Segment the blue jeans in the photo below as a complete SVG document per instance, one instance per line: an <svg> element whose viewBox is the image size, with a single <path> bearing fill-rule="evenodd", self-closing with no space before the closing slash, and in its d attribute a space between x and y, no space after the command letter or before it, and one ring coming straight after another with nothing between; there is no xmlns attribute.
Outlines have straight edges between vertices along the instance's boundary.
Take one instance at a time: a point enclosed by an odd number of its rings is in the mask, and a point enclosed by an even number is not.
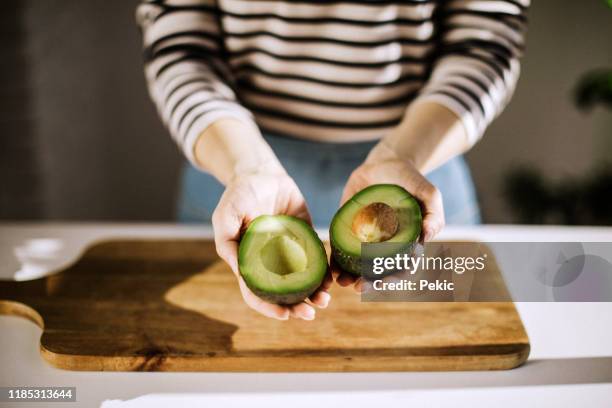
<svg viewBox="0 0 612 408"><path fill-rule="evenodd" d="M287 171L295 181L306 199L315 227L327 228L338 206L342 191L351 172L362 163L375 143L371 142L347 144L324 143L294 139L271 135L264 135L266 139ZM442 192L446 220L447 224L480 224L480 212L471 175L463 157L457 157L425 176ZM187 163L183 170L181 189L177 211L178 220L182 222L210 222L212 214L223 191L223 186L212 177L199 171Z"/></svg>

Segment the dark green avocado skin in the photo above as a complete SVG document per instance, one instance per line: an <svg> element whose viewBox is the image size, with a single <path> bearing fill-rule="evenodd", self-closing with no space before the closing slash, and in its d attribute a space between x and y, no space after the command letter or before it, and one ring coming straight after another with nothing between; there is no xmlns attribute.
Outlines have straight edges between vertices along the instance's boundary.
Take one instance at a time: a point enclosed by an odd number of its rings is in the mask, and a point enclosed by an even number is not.
<svg viewBox="0 0 612 408"><path fill-rule="evenodd" d="M384 273L380 275L376 275L365 270L367 266L362 267L362 258L360 257L352 256L338 249L332 243L332 257L335 263L344 271L352 274L356 276L362 276L366 279L371 280L378 279L393 273ZM402 245L401 253L406 253L410 256L414 256L417 248L417 242L407 243L403 247Z"/></svg>
<svg viewBox="0 0 612 408"><path fill-rule="evenodd" d="M301 302L307 298L315 292L318 288L318 287L306 289L299 292L290 293L282 294L273 294L263 291L262 291L255 287L252 287L247 284L253 293L262 299L270 303L282 305L293 305Z"/></svg>
<svg viewBox="0 0 612 408"><path fill-rule="evenodd" d="M332 253L332 257L335 263L344 271L352 274L357 276L361 276L361 257L356 256L352 256L344 252L337 247L332 242L331 245Z"/></svg>

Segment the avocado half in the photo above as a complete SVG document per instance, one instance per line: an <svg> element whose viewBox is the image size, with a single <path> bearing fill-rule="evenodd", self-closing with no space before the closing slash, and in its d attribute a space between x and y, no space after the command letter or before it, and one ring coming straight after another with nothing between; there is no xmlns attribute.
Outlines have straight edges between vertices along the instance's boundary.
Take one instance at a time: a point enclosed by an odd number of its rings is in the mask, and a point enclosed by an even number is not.
<svg viewBox="0 0 612 408"><path fill-rule="evenodd" d="M332 220L330 228L330 237L333 259L343 270L356 275L361 275L361 244L365 242L387 242L406 245L405 249L410 250L418 240L421 232L422 216L419 204L413 196L400 186L389 184L376 184L368 187L357 193L339 209Z"/></svg>
<svg viewBox="0 0 612 408"><path fill-rule="evenodd" d="M253 220L244 234L240 243L238 259L240 273L249 288L259 297L269 302L278 304L289 305L301 302L313 293L321 285L328 268L327 257L323 244L312 227L302 220L296 217L281 215L262 215Z"/></svg>

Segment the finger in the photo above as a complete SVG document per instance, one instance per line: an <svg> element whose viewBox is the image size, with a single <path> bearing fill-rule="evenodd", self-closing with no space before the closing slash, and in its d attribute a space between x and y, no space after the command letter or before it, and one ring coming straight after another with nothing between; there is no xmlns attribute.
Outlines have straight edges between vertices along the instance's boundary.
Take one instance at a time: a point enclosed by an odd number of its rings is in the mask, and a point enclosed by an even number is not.
<svg viewBox="0 0 612 408"><path fill-rule="evenodd" d="M297 304L289 307L291 317L298 318L304 320L313 320L315 317L315 309L311 306L304 302Z"/></svg>
<svg viewBox="0 0 612 408"><path fill-rule="evenodd" d="M418 172L414 172L404 180L402 187L411 192L416 199L421 203L423 216L422 227L422 234L421 238L423 242L431 241L442 229L445 223L442 196L439 190Z"/></svg>
<svg viewBox="0 0 612 408"><path fill-rule="evenodd" d="M351 175L348 180L346 185L343 191L340 202L340 206L344 205L346 202L360 190L358 183L358 179L355 175Z"/></svg>
<svg viewBox="0 0 612 408"><path fill-rule="evenodd" d="M344 272L339 275L339 276L336 280L336 281L340 286L345 287L354 284L357 279L357 277L349 273Z"/></svg>
<svg viewBox="0 0 612 408"><path fill-rule="evenodd" d="M423 242L427 242L432 240L443 228L445 224L444 218L436 215L437 214L427 213L423 219Z"/></svg>
<svg viewBox="0 0 612 408"><path fill-rule="evenodd" d="M343 191L341 198L340 204L341 206L353 196L364 188L371 184L371 181L367 175L366 167L362 165L353 171L350 176Z"/></svg>
<svg viewBox="0 0 612 408"><path fill-rule="evenodd" d="M236 241L226 241L215 243L217 252L220 258L224 260L230 267L233 273L237 276L239 275L238 257L238 253L239 245Z"/></svg>
<svg viewBox="0 0 612 408"><path fill-rule="evenodd" d="M372 281L362 280L359 288L361 294L368 292L371 292L373 289Z"/></svg>
<svg viewBox="0 0 612 408"><path fill-rule="evenodd" d="M422 227L423 229L423 241L426 242L430 241L444 228L445 221L442 198L441 194L438 189L435 189L429 196L423 217Z"/></svg>
<svg viewBox="0 0 612 408"><path fill-rule="evenodd" d="M320 290L328 291L330 289L333 284L334 279L333 278L331 273L329 271L325 276L323 281L319 289Z"/></svg>
<svg viewBox="0 0 612 408"><path fill-rule="evenodd" d="M243 279L240 276L238 280L240 290L244 300L247 305L264 316L280 320L288 320L290 313L290 308L266 302L250 291Z"/></svg>
<svg viewBox="0 0 612 408"><path fill-rule="evenodd" d="M218 254L224 261L226 261L234 273L238 275L238 264L237 260L238 246L242 224L242 220L235 214L226 208L222 200L214 211L212 218L212 222L214 234L215 247Z"/></svg>
<svg viewBox="0 0 612 408"><path fill-rule="evenodd" d="M303 220L312 226L312 219L307 205L305 200L303 196L296 185L290 198L288 206L286 210L286 214L294 216Z"/></svg>
<svg viewBox="0 0 612 408"><path fill-rule="evenodd" d="M308 299L311 303L320 308L325 308L328 306L331 296L328 291L333 284L333 279L331 273L328 271L319 287Z"/></svg>
<svg viewBox="0 0 612 408"><path fill-rule="evenodd" d="M362 293L364 288L363 281L363 280L360 276L355 282L355 283L353 287L356 293Z"/></svg>
<svg viewBox="0 0 612 408"><path fill-rule="evenodd" d="M332 257L330 257L329 268L330 273L333 281L336 281L342 272L341 268L338 266L335 260L332 255Z"/></svg>
<svg viewBox="0 0 612 408"><path fill-rule="evenodd" d="M323 290L318 290L309 298L312 303L316 306L320 308L326 308L328 305L331 298L331 295L327 292Z"/></svg>
<svg viewBox="0 0 612 408"><path fill-rule="evenodd" d="M303 220L310 225L313 226L313 221L307 206L305 202L300 206L295 209L288 212L288 215L290 215L294 216Z"/></svg>
<svg viewBox="0 0 612 408"><path fill-rule="evenodd" d="M354 192L353 194L354 189L350 183L350 179L343 191L339 205L340 207L344 205L354 194Z"/></svg>

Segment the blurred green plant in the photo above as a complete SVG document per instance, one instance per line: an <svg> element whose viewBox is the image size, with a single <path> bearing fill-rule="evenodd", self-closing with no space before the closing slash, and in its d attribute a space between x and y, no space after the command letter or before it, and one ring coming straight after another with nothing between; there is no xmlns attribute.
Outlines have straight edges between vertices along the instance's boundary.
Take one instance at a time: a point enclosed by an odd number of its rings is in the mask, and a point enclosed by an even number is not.
<svg viewBox="0 0 612 408"><path fill-rule="evenodd" d="M543 177L538 169L530 168L518 168L508 174L505 184L504 194L519 222L526 224L600 225L612 225L612 165L602 165L583 178L568 178L554 182Z"/></svg>
<svg viewBox="0 0 612 408"><path fill-rule="evenodd" d="M549 223L573 225L612 225L612 163L605 163L597 167L583 178L568 178L555 182L544 177L538 169L526 166L515 168L507 174L504 183L504 195L519 222L527 224L540 224ZM578 81L573 91L573 100L578 109L586 111L600 105L612 109L612 69L593 69L584 74ZM612 0L605 0L606 4L612 9Z"/></svg>
<svg viewBox="0 0 612 408"><path fill-rule="evenodd" d="M526 168L519 168L509 173L506 180L505 193L506 199L510 204L513 211L522 223L531 224L540 224L545 222L545 218L553 202L553 198L545 180L537 169L525 167Z"/></svg>
<svg viewBox="0 0 612 408"><path fill-rule="evenodd" d="M588 110L599 104L610 107L612 107L612 70L598 69L589 72L583 75L579 81L574 92L574 100L577 107L583 110Z"/></svg>

